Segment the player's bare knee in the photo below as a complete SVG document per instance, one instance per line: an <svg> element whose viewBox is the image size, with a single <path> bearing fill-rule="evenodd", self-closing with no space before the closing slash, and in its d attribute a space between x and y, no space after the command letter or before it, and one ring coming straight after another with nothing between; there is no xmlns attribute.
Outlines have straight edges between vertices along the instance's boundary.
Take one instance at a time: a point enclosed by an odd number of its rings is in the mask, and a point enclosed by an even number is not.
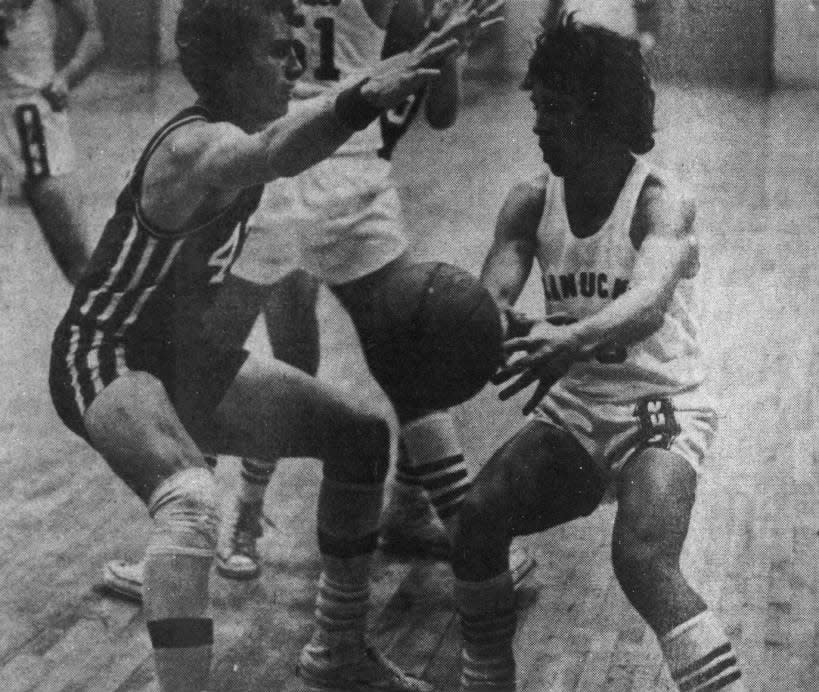
<svg viewBox="0 0 819 692"><path fill-rule="evenodd" d="M176 473L161 483L152 494L149 503L149 512L154 521L154 530L147 551L147 555L182 555L211 559L215 550L219 523L219 517L214 480L210 471L199 468L191 468Z"/></svg>
<svg viewBox="0 0 819 692"><path fill-rule="evenodd" d="M627 593L636 585L646 580L656 581L654 577L661 573L670 574L679 570L680 558L682 543L674 540L663 534L662 528L642 521L633 525L623 526L621 522L616 523L612 539L611 557L615 575Z"/></svg>

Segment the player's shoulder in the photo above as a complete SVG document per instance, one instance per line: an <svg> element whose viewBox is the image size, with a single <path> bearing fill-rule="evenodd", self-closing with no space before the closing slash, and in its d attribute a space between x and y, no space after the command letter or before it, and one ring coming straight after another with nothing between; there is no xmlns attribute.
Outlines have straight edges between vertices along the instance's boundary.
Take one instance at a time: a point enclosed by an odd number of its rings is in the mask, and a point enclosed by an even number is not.
<svg viewBox="0 0 819 692"><path fill-rule="evenodd" d="M534 176L517 182L512 187L506 197L506 205L515 210L528 213L536 213L538 217L542 214L544 207L549 174L544 171Z"/></svg>
<svg viewBox="0 0 819 692"><path fill-rule="evenodd" d="M696 200L689 188L672 173L656 167L650 166L647 173L638 199L635 216L647 230L663 231L676 235L686 235L692 232L696 211Z"/></svg>

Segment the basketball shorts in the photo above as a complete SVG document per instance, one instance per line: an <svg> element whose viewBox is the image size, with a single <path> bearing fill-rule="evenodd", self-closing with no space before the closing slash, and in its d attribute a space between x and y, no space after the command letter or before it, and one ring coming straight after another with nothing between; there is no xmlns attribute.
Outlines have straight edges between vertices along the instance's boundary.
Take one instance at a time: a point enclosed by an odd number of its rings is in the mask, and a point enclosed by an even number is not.
<svg viewBox="0 0 819 692"><path fill-rule="evenodd" d="M373 154L340 154L319 163L298 176L277 180L267 185L258 209L251 219L243 253L231 271L238 277L262 285L272 285L296 268L304 269L329 285L345 284L375 272L404 253L408 245L404 230L405 225L400 201L390 175L390 163Z"/></svg>
<svg viewBox="0 0 819 692"><path fill-rule="evenodd" d="M139 371L151 374L161 381L182 422L189 431L207 430L209 416L219 404L249 355L245 349L226 350L204 343L189 346L175 354L159 349L136 349L123 345L98 344L85 339L75 330L73 339L69 330L58 329L52 347L49 381L52 400L58 414L70 430L91 443L84 424L85 413L98 394L118 378L127 373Z"/></svg>
<svg viewBox="0 0 819 692"><path fill-rule="evenodd" d="M35 90L30 93L8 97L0 97L0 173L10 194L18 194L21 182L66 174L74 170L76 156L69 129L67 111L54 112L48 102Z"/></svg>
<svg viewBox="0 0 819 692"><path fill-rule="evenodd" d="M557 385L544 397L532 417L560 427L570 433L586 450L600 471L610 483L616 480L620 471L635 454L650 446L665 448L683 458L699 474L717 431L717 414L706 399L693 392L667 398L659 397L627 404L613 404L578 395Z"/></svg>

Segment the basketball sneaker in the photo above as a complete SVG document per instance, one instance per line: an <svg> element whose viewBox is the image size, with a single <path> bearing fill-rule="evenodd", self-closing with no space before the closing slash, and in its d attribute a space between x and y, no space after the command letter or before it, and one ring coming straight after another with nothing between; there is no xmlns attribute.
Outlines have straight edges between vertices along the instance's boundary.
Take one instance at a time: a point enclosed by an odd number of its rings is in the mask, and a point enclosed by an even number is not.
<svg viewBox="0 0 819 692"><path fill-rule="evenodd" d="M134 563L130 563L120 560L115 560L105 563L103 570L103 589L115 595L138 603L142 603L144 560Z"/></svg>
<svg viewBox="0 0 819 692"><path fill-rule="evenodd" d="M225 525L225 532L223 536L225 544L217 550L215 562L217 572L223 577L236 580L249 580L257 578L261 571L260 559L257 550L257 539L262 536L261 516L262 512L262 502L254 502L250 503L237 499Z"/></svg>
<svg viewBox="0 0 819 692"><path fill-rule="evenodd" d="M351 662L333 662L331 649L308 644L302 650L299 660L298 672L309 692L433 692L434 688L426 682L405 673L396 665L373 647L365 647L360 658Z"/></svg>
<svg viewBox="0 0 819 692"><path fill-rule="evenodd" d="M424 490L404 483L394 483L389 502L382 512L380 530L380 548L386 553L401 557L428 558L439 560L449 560L450 542L444 526L436 514Z"/></svg>

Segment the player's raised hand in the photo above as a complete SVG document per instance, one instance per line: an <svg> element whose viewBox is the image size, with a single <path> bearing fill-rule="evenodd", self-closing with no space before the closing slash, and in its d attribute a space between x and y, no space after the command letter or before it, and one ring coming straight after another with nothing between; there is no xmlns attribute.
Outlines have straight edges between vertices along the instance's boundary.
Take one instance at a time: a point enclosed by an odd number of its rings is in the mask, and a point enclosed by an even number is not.
<svg viewBox="0 0 819 692"><path fill-rule="evenodd" d="M505 0L438 0L434 4L428 20L427 27L432 30L439 30L446 27L450 22L457 22L462 24L458 38L461 48L461 52L465 52L480 33L492 26L504 21L503 12L505 5ZM464 18L468 20L463 22Z"/></svg>
<svg viewBox="0 0 819 692"><path fill-rule="evenodd" d="M443 28L430 34L417 46L411 50L395 55L380 62L369 71L369 77L361 87L361 94L370 105L382 108L389 108L397 105L421 88L428 80L440 74L439 64L449 56L456 54L460 47L458 37L463 31L467 23L474 21L474 12L449 22Z"/></svg>

